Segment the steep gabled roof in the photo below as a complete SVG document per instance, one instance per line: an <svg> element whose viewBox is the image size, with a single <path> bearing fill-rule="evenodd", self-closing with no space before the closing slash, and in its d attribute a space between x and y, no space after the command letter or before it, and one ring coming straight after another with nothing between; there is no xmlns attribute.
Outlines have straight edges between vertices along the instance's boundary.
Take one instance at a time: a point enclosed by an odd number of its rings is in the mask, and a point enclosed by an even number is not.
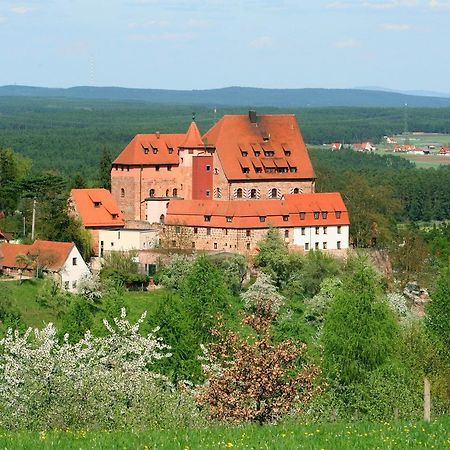
<svg viewBox="0 0 450 450"><path fill-rule="evenodd" d="M215 147L226 177L230 180L296 179L314 179L315 176L303 138L294 115L281 114L279 115L264 115L258 116L256 122L252 122L248 115L224 115L203 137L203 141ZM243 170L241 162L244 158L249 164L248 169ZM258 159L264 168L260 170L253 160ZM276 165L275 159L280 163Z"/></svg>
<svg viewBox="0 0 450 450"><path fill-rule="evenodd" d="M75 204L75 208L82 222L85 227L124 227L124 216L111 194L108 190L101 188L95 188L91 189L71 189L71 199Z"/></svg>
<svg viewBox="0 0 450 450"><path fill-rule="evenodd" d="M283 200L245 200L241 201L187 200L171 200L167 212L165 223L169 225L183 225L204 227L231 228L243 229L248 228L266 228L271 225L278 227L292 227L342 225L349 225L349 218L347 210L340 194L336 193L322 193L285 195ZM260 221L260 217L265 217L264 223ZM340 218L335 214L340 211ZM299 214L304 212L304 218ZM320 213L317 219L315 213ZM205 216L209 216L207 222Z"/></svg>
<svg viewBox="0 0 450 450"><path fill-rule="evenodd" d="M66 261L75 244L72 242L58 242L41 240L37 240L31 245L5 243L0 245L0 254L2 257L0 264L5 267L16 268L24 268L24 265L17 264L16 259L17 255L29 255L34 260L30 267L43 266L49 270L56 271L61 269Z"/></svg>
<svg viewBox="0 0 450 450"><path fill-rule="evenodd" d="M138 165L176 165L179 163L178 148L186 138L186 134L166 134L154 133L152 134L137 134L113 162L113 164Z"/></svg>

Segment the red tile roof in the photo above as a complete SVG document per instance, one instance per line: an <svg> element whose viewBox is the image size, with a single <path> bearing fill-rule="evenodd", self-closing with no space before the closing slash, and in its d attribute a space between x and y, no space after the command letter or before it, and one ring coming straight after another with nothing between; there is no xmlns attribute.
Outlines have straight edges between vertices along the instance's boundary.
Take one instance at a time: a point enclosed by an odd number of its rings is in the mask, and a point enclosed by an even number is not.
<svg viewBox="0 0 450 450"><path fill-rule="evenodd" d="M186 139L186 134L164 134L155 133L151 134L137 134L113 162L113 164L138 165L176 165L179 163L178 148Z"/></svg>
<svg viewBox="0 0 450 450"><path fill-rule="evenodd" d="M124 216L117 205L116 201L108 190L101 188L95 188L93 189L72 189L70 198L75 204L75 210L79 215L83 225L86 227L124 227Z"/></svg>
<svg viewBox="0 0 450 450"><path fill-rule="evenodd" d="M185 140L181 143L180 147L183 148L203 148L204 146L200 132L194 120L192 122L185 136Z"/></svg>
<svg viewBox="0 0 450 450"><path fill-rule="evenodd" d="M232 201L197 200L171 200L167 212L165 223L169 225L183 225L203 227L244 229L249 228L265 228L271 225L278 227L290 227L340 225L349 225L349 218L347 209L339 193L315 193L311 194L297 194L285 195L283 200L254 200ZM305 219L300 219L300 213L305 213ZM319 213L319 219L314 219L314 213ZM335 217L337 211L341 212L340 218ZM261 222L259 217L265 217L265 221ZM209 221L205 221L205 216L210 216ZM283 216L288 216L288 220L284 220ZM231 222L226 219L231 217Z"/></svg>
<svg viewBox="0 0 450 450"><path fill-rule="evenodd" d="M224 115L203 137L203 141L215 146L219 158L226 176L228 180L275 179L285 180L290 179L313 179L315 176L304 141L295 116L286 114L282 115L259 115L256 123L252 123L247 115ZM262 158L264 167L275 167L275 161L267 162L272 158L278 158L279 163L290 168L286 171L256 172L255 167L261 166L252 162L256 159ZM239 158L245 158L253 163L248 165L250 170L243 173Z"/></svg>
<svg viewBox="0 0 450 450"><path fill-rule="evenodd" d="M72 242L57 242L40 240L36 240L33 244L29 245L21 244L16 244L6 243L0 244L0 266L12 268L24 268L24 265L18 265L15 258L19 255L30 255L34 261L31 267L35 267L39 264L47 269L56 271L62 268L75 244Z"/></svg>

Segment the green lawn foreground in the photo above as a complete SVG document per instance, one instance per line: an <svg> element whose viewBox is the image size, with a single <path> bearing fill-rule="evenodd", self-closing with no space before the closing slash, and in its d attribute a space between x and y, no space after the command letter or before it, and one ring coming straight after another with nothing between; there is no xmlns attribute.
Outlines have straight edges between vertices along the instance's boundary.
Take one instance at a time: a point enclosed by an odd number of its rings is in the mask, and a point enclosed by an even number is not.
<svg viewBox="0 0 450 450"><path fill-rule="evenodd" d="M428 424L423 422L415 422L328 424L297 424L292 422L283 424L260 426L255 425L220 427L190 430L182 429L157 430L138 433L127 431L101 432L68 431L44 432L0 432L0 449L7 449L130 449L148 450L153 449L181 449L185 450L200 449L322 449L326 450L371 449L411 449L415 448L436 449L450 449L450 418L441 418Z"/></svg>

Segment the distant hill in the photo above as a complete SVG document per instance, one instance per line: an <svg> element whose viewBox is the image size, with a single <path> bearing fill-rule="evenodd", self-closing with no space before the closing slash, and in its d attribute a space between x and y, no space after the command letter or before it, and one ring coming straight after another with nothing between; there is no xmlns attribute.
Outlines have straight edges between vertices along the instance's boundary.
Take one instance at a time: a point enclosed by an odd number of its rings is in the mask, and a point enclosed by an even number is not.
<svg viewBox="0 0 450 450"><path fill-rule="evenodd" d="M88 87L84 86L68 88L48 88L12 85L0 87L0 96L57 97L88 99L121 100L130 100L166 104L194 105L229 106L254 107L267 106L286 108L305 107L337 107L341 106L358 107L403 107L406 103L410 107L450 107L450 98L412 95L386 91L379 91L360 89L269 89L245 87L230 87L217 89L184 91L180 90L141 89L114 87Z"/></svg>

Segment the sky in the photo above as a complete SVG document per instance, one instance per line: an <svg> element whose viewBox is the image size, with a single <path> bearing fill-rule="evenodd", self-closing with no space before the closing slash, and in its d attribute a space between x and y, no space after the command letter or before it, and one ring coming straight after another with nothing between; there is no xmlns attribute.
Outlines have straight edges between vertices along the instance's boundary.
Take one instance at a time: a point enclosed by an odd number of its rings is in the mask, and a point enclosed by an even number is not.
<svg viewBox="0 0 450 450"><path fill-rule="evenodd" d="M0 0L0 85L15 84L52 87L66 87L84 85L174 89L205 89L232 86L247 86L273 88L347 88L375 86L399 90L423 90L450 93L450 0L151 0Z"/></svg>

